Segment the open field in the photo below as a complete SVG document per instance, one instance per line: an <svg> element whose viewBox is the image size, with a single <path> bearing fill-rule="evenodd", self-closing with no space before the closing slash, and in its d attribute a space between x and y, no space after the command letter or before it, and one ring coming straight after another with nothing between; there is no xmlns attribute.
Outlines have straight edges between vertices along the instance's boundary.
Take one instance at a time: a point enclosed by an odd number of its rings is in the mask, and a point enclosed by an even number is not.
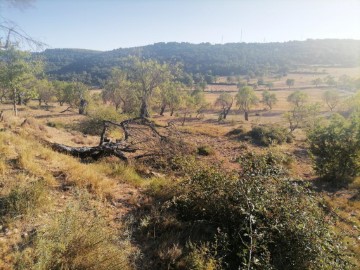
<svg viewBox="0 0 360 270"><path fill-rule="evenodd" d="M336 79L343 75L346 75L352 78L356 78L360 77L360 67L348 68L341 68L329 67L327 68L318 68L316 72L319 72L319 74L297 73L293 73L289 72L286 76L281 77L280 79L272 77L263 77L264 83L273 82L273 89L280 88L289 88L286 84L286 79L295 79L295 84L291 87L295 89L303 87L314 87L313 83L312 81L317 78L323 79L330 75L336 78ZM230 85L226 84L227 77L219 77L221 78L217 81L224 84L219 85L213 84L207 86L206 91L228 91L230 92L238 90L236 84ZM252 84L257 83L257 78L255 79L250 79L249 83ZM314 72L314 69L304 69L303 72ZM258 89L261 90L267 88L264 86L259 86ZM241 80L245 81L244 76L240 76ZM236 82L236 75L234 79Z"/></svg>

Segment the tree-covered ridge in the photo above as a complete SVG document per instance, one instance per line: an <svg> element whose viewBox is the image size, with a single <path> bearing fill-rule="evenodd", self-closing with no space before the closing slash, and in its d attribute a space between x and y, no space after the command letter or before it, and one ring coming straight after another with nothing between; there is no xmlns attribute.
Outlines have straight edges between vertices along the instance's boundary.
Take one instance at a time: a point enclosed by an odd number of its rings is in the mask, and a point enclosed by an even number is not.
<svg viewBox="0 0 360 270"><path fill-rule="evenodd" d="M259 75L270 72L281 72L293 67L301 65L344 66L357 66L360 62L360 40L343 40L327 39L323 40L292 41L281 43L239 43L217 44L204 43L198 44L170 42L166 43L158 43L141 47L123 48L104 52L75 49L48 49L41 53L47 63L47 72L58 79L68 79L75 74L81 74L83 82L96 83L110 75L111 68L124 66L124 59L130 55L134 55L169 63L178 62L183 63L185 72L194 74L198 73L224 76L236 74L252 75L251 74Z"/></svg>

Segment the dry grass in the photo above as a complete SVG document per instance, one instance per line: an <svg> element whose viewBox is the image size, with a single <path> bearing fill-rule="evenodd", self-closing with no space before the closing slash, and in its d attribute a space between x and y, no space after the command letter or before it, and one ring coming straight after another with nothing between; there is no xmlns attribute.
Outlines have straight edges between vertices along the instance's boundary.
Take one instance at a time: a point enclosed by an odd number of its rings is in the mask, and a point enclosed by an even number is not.
<svg viewBox="0 0 360 270"><path fill-rule="evenodd" d="M16 162L16 169L45 180L50 185L71 185L86 189L100 197L104 198L111 195L111 191L116 182L115 180L110 179L103 174L99 173L96 169L90 165L80 163L78 160L72 157L54 152L50 149L42 145L33 138L29 141L29 134L19 135L15 135L10 132L0 133L0 141L6 141L8 144L2 144L2 152L9 152L10 156L12 155ZM55 178L60 176L61 183Z"/></svg>
<svg viewBox="0 0 360 270"><path fill-rule="evenodd" d="M77 204L68 204L63 212L59 213L55 213L51 220L44 226L42 226L32 241L33 245L18 253L17 269L115 269L133 269L133 263L132 258L136 257L136 251L125 234L121 239L117 234L118 232L107 225L105 219L95 212L87 211Z"/></svg>
<svg viewBox="0 0 360 270"><path fill-rule="evenodd" d="M127 239L121 242L108 238L105 242L102 236L116 237L124 232L124 227L118 224L112 229L105 228L93 231L94 226L85 222L91 222L95 219L81 219L86 223L79 223L82 229L64 227L59 232L56 221L62 211L65 203L69 201L86 201L88 206L79 213L74 215L74 220L89 215L84 212L97 208L103 211L98 213L99 217L104 213L115 218L118 210L108 206L107 199L113 196L119 196L120 189L116 188L119 182L117 178L112 179L99 169L99 164L84 164L72 157L54 152L39 142L37 132L42 125L35 119L20 127L23 120L8 116L5 121L0 123L0 227L0 269L16 269L43 269L54 269L48 263L52 264L57 252L48 257L39 255L52 251L54 247L63 248L63 243L71 245L67 251L72 252L73 248L77 249L76 257L72 263L76 265L91 265L98 262L99 269L111 269L106 266L108 262L115 266L118 262L122 269L128 269L132 267L130 261L136 251ZM85 235L89 239L89 243L93 243L91 252L87 252L87 243L78 239L84 239ZM84 199L77 196L78 192L88 191L91 195ZM131 170L128 168L129 173L121 176L125 183L127 177L131 178ZM72 242L60 233L63 232L77 241ZM35 242L32 237L35 231L40 232ZM37 264L41 261L46 266L42 268ZM108 255L106 263L101 260ZM104 242L98 245L98 239ZM102 217L103 223L108 220ZM113 269L119 269L117 264ZM125 166L122 171L127 171ZM112 260L114 253L116 258ZM72 243L76 245L71 247Z"/></svg>
<svg viewBox="0 0 360 270"><path fill-rule="evenodd" d="M209 124L201 122L196 122L198 123L191 124L187 124L184 126L178 126L178 129L183 132L185 132L196 135L205 135L211 137L217 137L222 136L226 134L226 129L223 127L219 125Z"/></svg>

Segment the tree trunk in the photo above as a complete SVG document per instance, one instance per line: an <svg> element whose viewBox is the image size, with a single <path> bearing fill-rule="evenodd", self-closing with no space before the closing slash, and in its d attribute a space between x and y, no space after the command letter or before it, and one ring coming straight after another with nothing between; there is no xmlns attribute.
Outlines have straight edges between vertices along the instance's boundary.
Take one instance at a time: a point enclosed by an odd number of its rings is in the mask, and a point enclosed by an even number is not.
<svg viewBox="0 0 360 270"><path fill-rule="evenodd" d="M223 119L226 119L227 116L230 111L230 108L226 108L228 109L224 109L223 116L224 116Z"/></svg>
<svg viewBox="0 0 360 270"><path fill-rule="evenodd" d="M245 121L248 121L248 111L245 111L244 115L245 119Z"/></svg>
<svg viewBox="0 0 360 270"><path fill-rule="evenodd" d="M184 113L183 121L182 122L182 126L184 126L186 118L187 113Z"/></svg>
<svg viewBox="0 0 360 270"><path fill-rule="evenodd" d="M40 99L37 101L39 102L39 106L43 105L42 104L42 100Z"/></svg>
<svg viewBox="0 0 360 270"><path fill-rule="evenodd" d="M17 102L16 97L17 99L17 90L15 87L13 90L13 97L14 95L13 100L13 108L15 116L18 116Z"/></svg>
<svg viewBox="0 0 360 270"><path fill-rule="evenodd" d="M166 108L166 104L161 106L160 115L163 116Z"/></svg>
<svg viewBox="0 0 360 270"><path fill-rule="evenodd" d="M174 109L172 107L170 114L170 116L173 116L174 113Z"/></svg>
<svg viewBox="0 0 360 270"><path fill-rule="evenodd" d="M146 100L144 99L143 98L140 110L140 117L143 118L148 118L150 116L148 110L148 105Z"/></svg>
<svg viewBox="0 0 360 270"><path fill-rule="evenodd" d="M22 105L22 99L21 95L18 94L17 105Z"/></svg>
<svg viewBox="0 0 360 270"><path fill-rule="evenodd" d="M79 109L79 114L86 114L86 108L88 104L88 103L85 99L81 99Z"/></svg>

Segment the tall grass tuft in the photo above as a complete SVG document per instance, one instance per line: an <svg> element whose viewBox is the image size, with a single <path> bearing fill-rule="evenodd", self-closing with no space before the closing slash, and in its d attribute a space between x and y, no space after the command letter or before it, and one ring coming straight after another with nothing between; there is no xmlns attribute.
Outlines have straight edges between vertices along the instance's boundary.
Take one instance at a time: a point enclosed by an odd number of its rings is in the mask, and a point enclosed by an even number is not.
<svg viewBox="0 0 360 270"><path fill-rule="evenodd" d="M33 250L26 249L21 253L25 256L18 260L17 269L36 269L40 270L55 269L102 269L106 270L119 269L133 269L133 257L136 252L127 238L121 239L118 238L115 230L107 226L104 220L95 213L83 211L78 205L69 204L62 213L55 215L51 221L37 232L33 240Z"/></svg>

